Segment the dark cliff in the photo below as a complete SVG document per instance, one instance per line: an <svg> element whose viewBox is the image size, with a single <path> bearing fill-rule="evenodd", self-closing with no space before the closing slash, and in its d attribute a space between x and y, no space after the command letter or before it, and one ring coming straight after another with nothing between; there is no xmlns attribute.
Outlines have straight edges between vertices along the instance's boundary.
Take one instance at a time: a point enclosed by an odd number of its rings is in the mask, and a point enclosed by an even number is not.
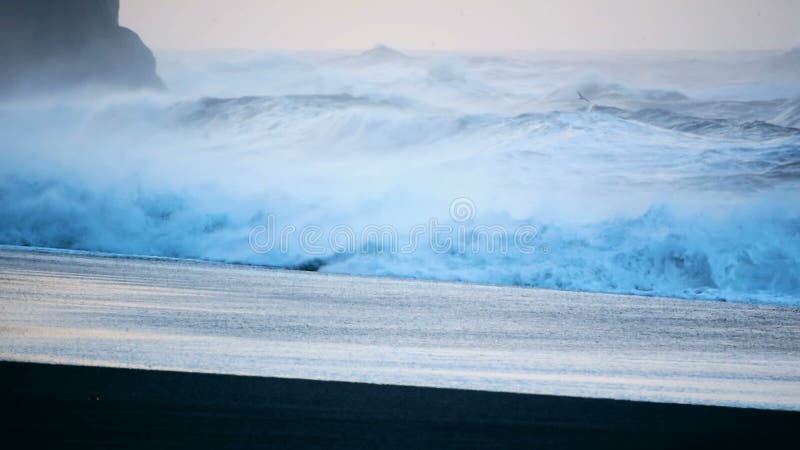
<svg viewBox="0 0 800 450"><path fill-rule="evenodd" d="M156 63L153 55L135 32L118 25L119 0L0 0L0 91L0 95L22 92L50 92L56 90L93 85L110 88L134 89L160 87L161 82L156 73Z"/></svg>

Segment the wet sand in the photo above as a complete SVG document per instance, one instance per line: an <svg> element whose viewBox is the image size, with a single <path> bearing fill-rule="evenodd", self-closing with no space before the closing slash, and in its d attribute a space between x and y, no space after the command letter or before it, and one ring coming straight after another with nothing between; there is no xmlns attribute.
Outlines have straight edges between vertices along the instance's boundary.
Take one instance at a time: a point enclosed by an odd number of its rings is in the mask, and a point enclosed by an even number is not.
<svg viewBox="0 0 800 450"><path fill-rule="evenodd" d="M4 425L6 448L293 448L297 449L522 448L773 448L795 442L800 423L800 412L656 403L354 383L26 363L0 362L0 395L7 414Z"/></svg>

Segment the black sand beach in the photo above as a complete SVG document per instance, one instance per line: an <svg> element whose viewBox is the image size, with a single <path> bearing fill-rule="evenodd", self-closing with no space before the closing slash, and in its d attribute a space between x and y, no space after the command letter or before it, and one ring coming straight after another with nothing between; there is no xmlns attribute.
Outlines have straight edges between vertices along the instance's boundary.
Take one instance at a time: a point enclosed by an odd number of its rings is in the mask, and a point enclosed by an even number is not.
<svg viewBox="0 0 800 450"><path fill-rule="evenodd" d="M5 448L163 448L167 447L206 448L639 448L701 447L712 448L772 448L793 442L800 423L800 413L793 412L594 399L320 381L5 362L0 363L0 387L6 416Z"/></svg>
<svg viewBox="0 0 800 450"><path fill-rule="evenodd" d="M216 264L0 249L0 360L4 448L366 448L479 448L780 448L793 442L800 425L797 394L798 308L659 299L289 272Z"/></svg>
<svg viewBox="0 0 800 450"><path fill-rule="evenodd" d="M794 442L800 425L800 413L739 408L654 403L336 382L8 362L0 362L0 388L5 416L4 448L299 448L303 449L358 448L437 448L675 448L682 447L727 448L777 448Z"/></svg>

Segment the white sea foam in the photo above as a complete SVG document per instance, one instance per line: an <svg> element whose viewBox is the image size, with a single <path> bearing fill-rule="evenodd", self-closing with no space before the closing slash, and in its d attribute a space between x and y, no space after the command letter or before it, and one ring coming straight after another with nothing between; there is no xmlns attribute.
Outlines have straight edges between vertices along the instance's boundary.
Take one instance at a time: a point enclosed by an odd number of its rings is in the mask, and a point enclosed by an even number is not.
<svg viewBox="0 0 800 450"><path fill-rule="evenodd" d="M590 58L573 55L407 55L382 47L362 55L249 53L158 54L161 74L170 90L162 94L79 96L0 103L0 200L0 243L220 260L350 273L377 274L693 298L800 303L800 132L797 117L800 88L793 53L735 60L668 55L606 55ZM455 198L467 198L476 207L468 221L456 224L466 233L452 236L456 244L474 238L478 226L499 226L509 234L525 225L537 229L533 253L511 245L502 251L469 251L455 244L448 252L435 251L426 234L413 252L387 252L372 242L360 240L354 251L340 252L325 239L318 254L310 254L296 235L281 249L255 253L250 242L252 230L273 217L275 230L316 226L324 236L340 225L358 232L371 225L390 226L404 244L417 224L454 224L449 209ZM594 102L593 109L576 97L578 89Z"/></svg>

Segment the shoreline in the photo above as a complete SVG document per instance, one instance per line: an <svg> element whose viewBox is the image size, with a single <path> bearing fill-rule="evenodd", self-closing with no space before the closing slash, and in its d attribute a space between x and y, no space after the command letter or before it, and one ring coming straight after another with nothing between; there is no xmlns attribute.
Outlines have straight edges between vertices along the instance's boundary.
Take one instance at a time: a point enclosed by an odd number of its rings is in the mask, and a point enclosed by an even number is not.
<svg viewBox="0 0 800 450"><path fill-rule="evenodd" d="M50 448L66 444L83 448L120 448L180 446L198 448L383 448L665 448L722 445L732 448L787 444L794 440L800 421L799 412L613 400L325 381L12 362L0 361L0 394L11 415L4 425L11 448Z"/></svg>
<svg viewBox="0 0 800 450"><path fill-rule="evenodd" d="M759 305L793 308L800 308L800 305L781 301L743 300L720 298L699 298L660 295L641 292L632 293L628 292L593 291L560 289L517 284L506 284L482 282L393 275L378 275L338 272L330 272L303 269L295 267L287 267L211 259L146 255L142 254L130 254L88 250L69 249L54 247L26 246L7 244L0 244L0 251L5 251L113 259L208 265L214 265L294 273L309 273L323 276L352 278L369 280L374 278L399 281L418 282L452 285L461 285L492 288L532 290L549 292L617 297L628 297L658 300L695 302L728 303L732 304Z"/></svg>

